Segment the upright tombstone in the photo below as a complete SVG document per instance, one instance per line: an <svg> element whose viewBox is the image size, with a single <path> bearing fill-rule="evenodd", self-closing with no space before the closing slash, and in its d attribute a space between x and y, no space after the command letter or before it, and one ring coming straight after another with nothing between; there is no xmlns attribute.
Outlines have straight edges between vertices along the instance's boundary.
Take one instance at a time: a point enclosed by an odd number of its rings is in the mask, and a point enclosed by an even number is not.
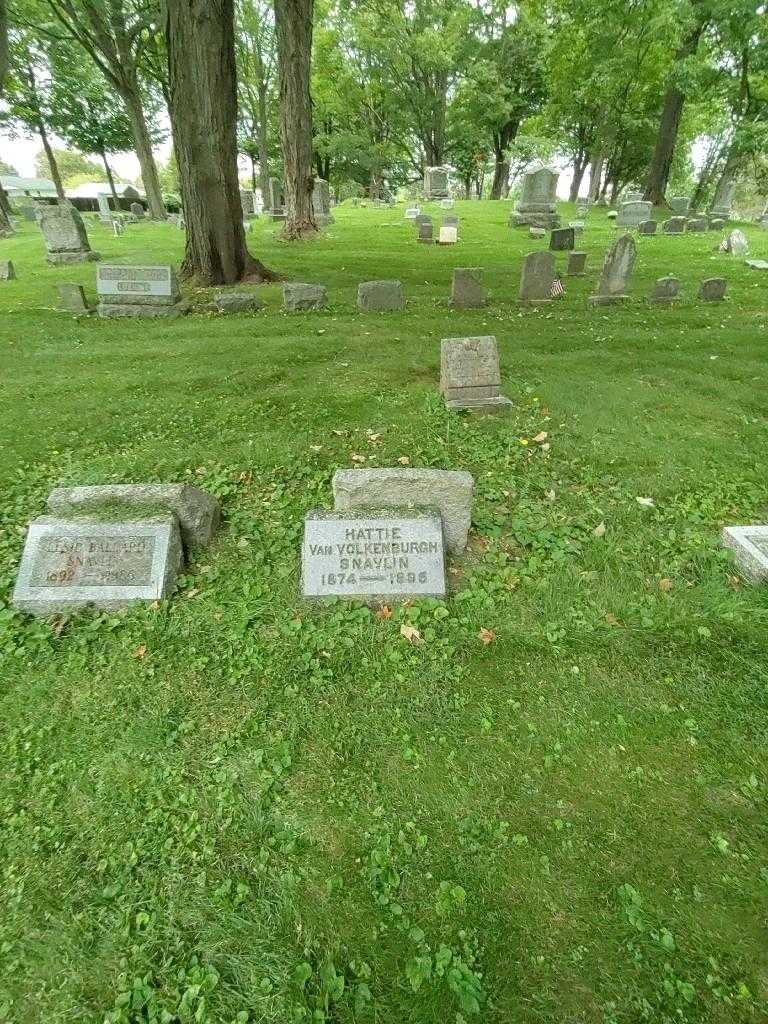
<svg viewBox="0 0 768 1024"><path fill-rule="evenodd" d="M87 303L83 287L74 283L63 283L58 286L59 303L57 308L70 312L78 314L91 313L93 309Z"/></svg>
<svg viewBox="0 0 768 1024"><path fill-rule="evenodd" d="M729 220L731 216L733 203L736 187L736 181L730 181L723 189L718 189L712 205L709 211L709 216L720 219Z"/></svg>
<svg viewBox="0 0 768 1024"><path fill-rule="evenodd" d="M625 234L617 239L606 254L600 279L596 293L589 297L590 304L600 306L617 304L628 300L627 289L633 271L636 258L636 244L634 238L629 234Z"/></svg>
<svg viewBox="0 0 768 1024"><path fill-rule="evenodd" d="M132 202L130 205L130 211L136 218L140 220L144 218L145 214L144 206L140 203L136 202Z"/></svg>
<svg viewBox="0 0 768 1024"><path fill-rule="evenodd" d="M738 229L733 229L728 235L726 239L726 252L734 256L740 257L749 255L749 243L742 231Z"/></svg>
<svg viewBox="0 0 768 1024"><path fill-rule="evenodd" d="M552 252L545 250L528 254L525 258L521 275L519 293L519 301L523 303L549 303L552 299L552 287L555 275L555 258Z"/></svg>
<svg viewBox="0 0 768 1024"><path fill-rule="evenodd" d="M33 203L30 205L24 205L20 207L24 220L33 223L37 220L37 206Z"/></svg>
<svg viewBox="0 0 768 1024"><path fill-rule="evenodd" d="M638 226L638 234L645 236L652 236L656 234L657 230L657 222L652 219L641 222Z"/></svg>
<svg viewBox="0 0 768 1024"><path fill-rule="evenodd" d="M724 299L726 291L727 283L724 278L710 278L704 280L700 287L698 295L702 301L711 302L719 302Z"/></svg>
<svg viewBox="0 0 768 1024"><path fill-rule="evenodd" d="M768 525L753 525L749 526L725 527L722 532L722 541L724 546L733 552L737 569L742 576L750 583L765 583L768 579Z"/></svg>
<svg viewBox="0 0 768 1024"><path fill-rule="evenodd" d="M674 216L662 222L662 232L667 235L684 233L686 229L687 219L685 216Z"/></svg>
<svg viewBox="0 0 768 1024"><path fill-rule="evenodd" d="M401 509L391 505L363 509L358 512L314 510L306 515L302 554L302 593L305 598L344 597L379 603L424 597L445 598L447 591L446 585L443 522L439 511L429 506L419 509Z"/></svg>
<svg viewBox="0 0 768 1024"><path fill-rule="evenodd" d="M491 336L441 339L441 371L440 390L449 411L469 410L478 413L496 413L508 411L512 405L511 401L500 394L500 368L496 338Z"/></svg>
<svg viewBox="0 0 768 1024"><path fill-rule="evenodd" d="M448 227L456 227L458 230L459 224L459 218L457 215L449 214L443 216L442 221L442 225Z"/></svg>
<svg viewBox="0 0 768 1024"><path fill-rule="evenodd" d="M317 178L314 181L312 198L313 214L315 222L319 226L326 226L333 223L334 219L330 211L330 193L329 184L325 179Z"/></svg>
<svg viewBox="0 0 768 1024"><path fill-rule="evenodd" d="M651 202L639 200L622 203L618 211L618 216L616 219L616 226L637 228L642 223L651 219L653 207Z"/></svg>
<svg viewBox="0 0 768 1024"><path fill-rule="evenodd" d="M569 253L565 274L567 277L581 277L586 275L586 265L588 254L586 251L578 251L574 250Z"/></svg>
<svg viewBox="0 0 768 1024"><path fill-rule="evenodd" d="M242 213L244 219L247 219L256 215L255 198L254 190L240 189L240 197Z"/></svg>
<svg viewBox="0 0 768 1024"><path fill-rule="evenodd" d="M710 230L723 230L727 225L726 219L714 217L709 219L709 226Z"/></svg>
<svg viewBox="0 0 768 1024"><path fill-rule="evenodd" d="M444 225L440 227L438 240L438 244L443 245L449 245L456 244L458 240L458 229L456 226L448 225Z"/></svg>
<svg viewBox="0 0 768 1024"><path fill-rule="evenodd" d="M520 226L524 225L552 229L560 226L560 218L556 212L556 192L559 175L549 168L542 167L524 175L520 199L510 218L510 226Z"/></svg>
<svg viewBox="0 0 768 1024"><path fill-rule="evenodd" d="M10 281L16 279L16 274L13 262L10 260L2 260L0 263L0 280Z"/></svg>
<svg viewBox="0 0 768 1024"><path fill-rule="evenodd" d="M449 210L454 208L454 200L451 198L445 198L440 200L440 207L445 210Z"/></svg>
<svg viewBox="0 0 768 1024"><path fill-rule="evenodd" d="M109 203L109 199L106 193L99 192L97 196L97 200L99 211L99 219L103 222L108 224L112 222L112 212Z"/></svg>
<svg viewBox="0 0 768 1024"><path fill-rule="evenodd" d="M455 268L453 272L451 298L451 306L456 309L479 308L485 306L487 300L485 289L483 285L483 273L482 268Z"/></svg>
<svg viewBox="0 0 768 1024"><path fill-rule="evenodd" d="M103 264L97 268L97 291L99 298L98 313L100 317L174 317L189 311L189 304L182 301L178 283L174 269L169 265L147 266Z"/></svg>
<svg viewBox="0 0 768 1024"><path fill-rule="evenodd" d="M264 212L274 221L285 219L285 200L282 180L273 177L269 179L268 188L268 205Z"/></svg>
<svg viewBox="0 0 768 1024"><path fill-rule="evenodd" d="M448 198L449 192L449 168L444 166L436 166L434 167L426 167L424 174L424 197L425 201Z"/></svg>
<svg viewBox="0 0 768 1024"><path fill-rule="evenodd" d="M680 296L680 283L679 279L673 276L667 276L657 280L652 294L650 300L654 304L670 304L679 300Z"/></svg>
<svg viewBox="0 0 768 1024"><path fill-rule="evenodd" d="M559 228L552 230L550 236L549 249L552 251L570 251L574 249L575 243L575 230L572 226L565 228Z"/></svg>
<svg viewBox="0 0 768 1024"><path fill-rule="evenodd" d="M632 191L625 194L623 201L626 203L631 203L641 201L643 201L643 193L639 191Z"/></svg>
<svg viewBox="0 0 768 1024"><path fill-rule="evenodd" d="M696 217L687 219L686 224L686 232L705 232L709 230L709 219L706 217Z"/></svg>
<svg viewBox="0 0 768 1024"><path fill-rule="evenodd" d="M37 206L37 221L44 237L47 250L47 262L53 265L57 265L96 260L100 258L98 253L92 251L81 215L69 202L53 205Z"/></svg>
<svg viewBox="0 0 768 1024"><path fill-rule="evenodd" d="M446 546L451 553L460 554L466 547L471 520L474 480L469 472L426 468L380 468L372 469L337 470L332 480L335 508L338 512L380 507L407 508L437 507L442 517Z"/></svg>
<svg viewBox="0 0 768 1024"><path fill-rule="evenodd" d="M405 209L404 215L405 219L416 221L419 217L421 213L419 206L412 206Z"/></svg>
<svg viewBox="0 0 768 1024"><path fill-rule="evenodd" d="M431 218L417 218L416 222L418 232L417 241L423 244L432 244L434 240L433 237L433 223Z"/></svg>
<svg viewBox="0 0 768 1024"><path fill-rule="evenodd" d="M690 210L691 197L683 196L679 196L668 199L668 204L674 215L687 216Z"/></svg>
<svg viewBox="0 0 768 1024"><path fill-rule="evenodd" d="M365 312L376 311L393 311L405 309L405 298L402 283L396 280L375 280L361 283L358 287L357 302L358 309Z"/></svg>

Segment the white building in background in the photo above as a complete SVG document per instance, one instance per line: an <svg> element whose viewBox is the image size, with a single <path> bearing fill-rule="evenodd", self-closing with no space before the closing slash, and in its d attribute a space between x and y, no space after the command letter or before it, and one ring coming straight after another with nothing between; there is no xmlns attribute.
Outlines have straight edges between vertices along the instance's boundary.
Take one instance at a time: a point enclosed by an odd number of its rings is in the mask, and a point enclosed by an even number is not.
<svg viewBox="0 0 768 1024"><path fill-rule="evenodd" d="M25 178L9 175L0 175L0 183L11 200L27 197L34 198L56 198L57 193L54 183L47 179Z"/></svg>
<svg viewBox="0 0 768 1024"><path fill-rule="evenodd" d="M65 188L66 197L74 199L98 199L98 195L106 195L111 197L112 193L108 182L86 182L72 189ZM131 200L137 200L144 197L144 193L131 184L120 182L115 182L115 191L119 197Z"/></svg>

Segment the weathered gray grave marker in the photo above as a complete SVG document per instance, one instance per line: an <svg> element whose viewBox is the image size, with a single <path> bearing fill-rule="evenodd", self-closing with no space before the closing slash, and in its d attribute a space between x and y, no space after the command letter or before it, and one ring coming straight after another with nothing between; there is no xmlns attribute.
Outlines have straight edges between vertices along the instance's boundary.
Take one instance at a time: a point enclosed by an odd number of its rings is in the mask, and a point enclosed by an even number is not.
<svg viewBox="0 0 768 1024"><path fill-rule="evenodd" d="M444 166L425 167L424 180L424 197L426 201L435 199L448 198L448 188L449 168Z"/></svg>
<svg viewBox="0 0 768 1024"><path fill-rule="evenodd" d="M16 279L16 274L13 262L10 260L0 261L0 280L10 281Z"/></svg>
<svg viewBox="0 0 768 1024"><path fill-rule="evenodd" d="M555 257L551 251L541 251L528 254L525 258L521 275L519 293L519 301L525 303L546 303L552 301L551 291L555 273Z"/></svg>
<svg viewBox="0 0 768 1024"><path fill-rule="evenodd" d="M665 234L682 234L686 231L687 218L683 216L674 216L662 222L662 232Z"/></svg>
<svg viewBox="0 0 768 1024"><path fill-rule="evenodd" d="M654 236L657 232L657 221L650 219L640 223L638 226L638 234L646 236Z"/></svg>
<svg viewBox="0 0 768 1024"><path fill-rule="evenodd" d="M596 293L589 297L590 304L604 306L628 301L627 289L634 267L636 256L636 244L634 239L630 234L625 234L617 239L606 254L600 279Z"/></svg>
<svg viewBox="0 0 768 1024"><path fill-rule="evenodd" d="M565 274L567 277L581 277L586 275L586 265L588 254L586 251L578 251L574 250L569 253Z"/></svg>
<svg viewBox="0 0 768 1024"><path fill-rule="evenodd" d="M549 168L543 167L524 175L520 199L510 218L510 226L528 225L550 229L559 227L560 219L556 212L556 192L559 175Z"/></svg>
<svg viewBox="0 0 768 1024"><path fill-rule="evenodd" d="M98 312L101 317L173 317L188 312L189 304L182 301L175 272L170 265L146 266L103 264L97 268L97 291L99 298Z"/></svg>
<svg viewBox="0 0 768 1024"><path fill-rule="evenodd" d="M297 283L284 283L283 290L283 307L286 312L316 310L324 307L327 302L327 289L323 286L315 284Z"/></svg>
<svg viewBox="0 0 768 1024"><path fill-rule="evenodd" d="M358 286L357 301L358 308L362 311L390 311L401 310L405 308L405 298L402 283L396 280L365 281Z"/></svg>
<svg viewBox="0 0 768 1024"><path fill-rule="evenodd" d="M679 279L673 276L666 276L657 280L650 300L654 304L669 304L678 301L680 296L680 283Z"/></svg>
<svg viewBox="0 0 768 1024"><path fill-rule="evenodd" d="M85 296L84 288L78 284L70 283L66 283L58 285L59 304L59 308L74 313L88 313L92 312L92 308L87 303Z"/></svg>
<svg viewBox="0 0 768 1024"><path fill-rule="evenodd" d="M54 205L38 205L37 210L37 221L45 240L47 252L47 262L56 265L98 260L99 254L91 250L83 219L78 211L68 201Z"/></svg>
<svg viewBox="0 0 768 1024"><path fill-rule="evenodd" d="M763 525L725 527L722 532L722 540L725 547L733 551L737 568L743 577L751 583L763 583L768 581L768 525Z"/></svg>
<svg viewBox="0 0 768 1024"><path fill-rule="evenodd" d="M559 228L552 230L550 237L549 247L551 251L570 251L574 249L575 243L575 230L571 227Z"/></svg>
<svg viewBox="0 0 768 1024"><path fill-rule="evenodd" d="M651 219L653 207L651 202L639 200L625 202L620 206L616 220L617 226L630 227L637 227L642 223Z"/></svg>
<svg viewBox="0 0 768 1024"><path fill-rule="evenodd" d="M725 296L727 285L725 278L710 278L704 280L700 287L698 295L702 301L713 302L718 302L723 300Z"/></svg>
<svg viewBox="0 0 768 1024"><path fill-rule="evenodd" d="M455 268L453 272L451 298L451 305L456 309L479 308L486 304L486 293L483 284L483 273L482 268Z"/></svg>
<svg viewBox="0 0 768 1024"><path fill-rule="evenodd" d="M496 413L508 411L512 405L511 401L500 393L500 368L496 338L491 336L441 339L441 375L440 388L448 411L470 410L481 413Z"/></svg>

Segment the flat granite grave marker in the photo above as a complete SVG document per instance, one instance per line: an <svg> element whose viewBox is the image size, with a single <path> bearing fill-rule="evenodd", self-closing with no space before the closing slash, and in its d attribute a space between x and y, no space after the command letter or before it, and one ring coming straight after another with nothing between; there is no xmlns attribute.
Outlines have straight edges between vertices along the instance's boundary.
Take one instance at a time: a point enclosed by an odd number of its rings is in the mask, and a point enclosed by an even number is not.
<svg viewBox="0 0 768 1024"><path fill-rule="evenodd" d="M0 261L0 280L4 280L8 281L16 279L16 274L13 262L10 260Z"/></svg>
<svg viewBox="0 0 768 1024"><path fill-rule="evenodd" d="M483 307L486 303L486 293L483 284L483 268L454 268L452 280L451 303L452 307L458 309L476 308Z"/></svg>
<svg viewBox="0 0 768 1024"><path fill-rule="evenodd" d="M574 250L569 253L565 273L569 277L581 277L586 275L586 265L588 254L586 251L578 251Z"/></svg>
<svg viewBox="0 0 768 1024"><path fill-rule="evenodd" d="M617 239L608 251L605 258L597 292L589 297L589 304L594 305L611 305L628 301L627 288L635 264L637 248L634 238L629 234L625 234Z"/></svg>
<svg viewBox="0 0 768 1024"><path fill-rule="evenodd" d="M704 280L701 285L697 296L703 301L712 302L718 302L724 299L726 291L727 283L724 278L710 278Z"/></svg>
<svg viewBox="0 0 768 1024"><path fill-rule="evenodd" d="M405 298L402 283L396 280L379 280L360 283L358 287L357 302L358 309L362 311L390 311L401 310L405 308Z"/></svg>
<svg viewBox="0 0 768 1024"><path fill-rule="evenodd" d="M12 600L15 606L39 616L74 610L91 605L108 610L117 610L137 601L153 601L167 597L183 564L183 551L177 522L173 517L126 522L78 521L44 517L30 524Z"/></svg>
<svg viewBox="0 0 768 1024"><path fill-rule="evenodd" d="M372 508L438 508L442 517L446 546L451 553L458 554L466 547L471 518L474 479L469 472L426 468L381 468L373 469L336 470L332 483L336 511Z"/></svg>
<svg viewBox="0 0 768 1024"><path fill-rule="evenodd" d="M575 230L572 226L565 228L559 228L552 230L550 236L549 249L552 251L572 251L575 245Z"/></svg>
<svg viewBox="0 0 768 1024"><path fill-rule="evenodd" d="M528 254L525 258L521 275L519 291L519 301L525 303L546 303L552 301L551 293L555 272L555 257L551 251L542 251Z"/></svg>
<svg viewBox="0 0 768 1024"><path fill-rule="evenodd" d="M172 317L188 311L189 304L182 301L174 269L169 265L147 266L102 264L97 269L97 291L99 298L98 312L100 317Z"/></svg>
<svg viewBox="0 0 768 1024"><path fill-rule="evenodd" d="M650 301L655 304L667 304L672 303L678 300L680 296L680 283L679 279L673 276L666 276L657 280Z"/></svg>
<svg viewBox="0 0 768 1024"><path fill-rule="evenodd" d="M509 411L513 403L500 393L500 370L497 344L495 336L441 339L441 371L440 390L449 411L469 410L481 413L496 413Z"/></svg>
<svg viewBox="0 0 768 1024"><path fill-rule="evenodd" d="M768 525L743 526L727 527L722 530L722 540L725 547L733 551L737 568L747 581L754 583L762 583L768 581Z"/></svg>
<svg viewBox="0 0 768 1024"><path fill-rule="evenodd" d="M314 310L325 307L327 300L327 288L318 284L296 283L286 283L283 287L283 309L287 312L292 312Z"/></svg>
<svg viewBox="0 0 768 1024"><path fill-rule="evenodd" d="M81 215L70 203L64 202L60 204L37 206L36 219L45 240L47 252L46 261L53 265L57 265L98 260L100 255L91 249L84 223Z"/></svg>
<svg viewBox="0 0 768 1024"><path fill-rule="evenodd" d="M302 592L305 597L337 596L377 600L423 597L442 598L446 596L446 585L443 528L441 514L435 510L411 512L388 508L357 513L314 511L306 515L302 555Z"/></svg>

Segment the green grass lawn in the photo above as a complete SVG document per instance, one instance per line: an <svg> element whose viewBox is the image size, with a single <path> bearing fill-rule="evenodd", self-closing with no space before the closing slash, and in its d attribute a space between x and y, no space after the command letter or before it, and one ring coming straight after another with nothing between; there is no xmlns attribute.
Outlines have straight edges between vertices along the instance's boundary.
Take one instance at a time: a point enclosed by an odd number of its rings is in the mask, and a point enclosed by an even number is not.
<svg viewBox="0 0 768 1024"><path fill-rule="evenodd" d="M462 239L457 247L423 247L399 210L337 209L335 224L313 243L287 245L261 220L248 238L253 252L289 278L328 285L330 305L324 312L284 315L278 286L266 287L264 312L229 316L201 312L176 321L99 321L56 311L56 283L77 280L95 298L94 265L50 269L35 224L0 246L17 267L18 281L0 283L0 737L0 1021L22 1024L317 1022L375 1024L763 1022L768 1018L767 592L741 585L718 543L721 525L765 521L768 502L768 277L713 251L720 234L641 238L631 305L593 310L586 306L614 228L595 210L578 245L589 251L589 275L566 283L567 297L543 309L515 304L522 255L542 244L506 227L508 203L457 203ZM56 483L194 480L222 497L226 526L189 568L172 601L50 624L18 615L8 604L27 524ZM370 466L409 464L470 470L478 483L470 551L451 568L452 598L396 609L388 618L351 603L309 608L299 598L299 552L305 511L331 505L330 479L357 456ZM437 393L441 337L495 333L511 416L486 419L447 416ZM184 235L169 225L138 224L116 239L102 226L89 227L92 245L110 262L181 262ZM483 266L492 299L487 310L455 313L446 306L453 266ZM353 301L359 280L402 279L409 302L406 313L358 315ZM679 275L685 299L674 309L646 302L656 277ZM695 299L702 278L726 276L727 302L708 306ZM768 257L768 233L745 227L755 257ZM417 627L424 643L413 646L399 632L405 623Z"/></svg>

